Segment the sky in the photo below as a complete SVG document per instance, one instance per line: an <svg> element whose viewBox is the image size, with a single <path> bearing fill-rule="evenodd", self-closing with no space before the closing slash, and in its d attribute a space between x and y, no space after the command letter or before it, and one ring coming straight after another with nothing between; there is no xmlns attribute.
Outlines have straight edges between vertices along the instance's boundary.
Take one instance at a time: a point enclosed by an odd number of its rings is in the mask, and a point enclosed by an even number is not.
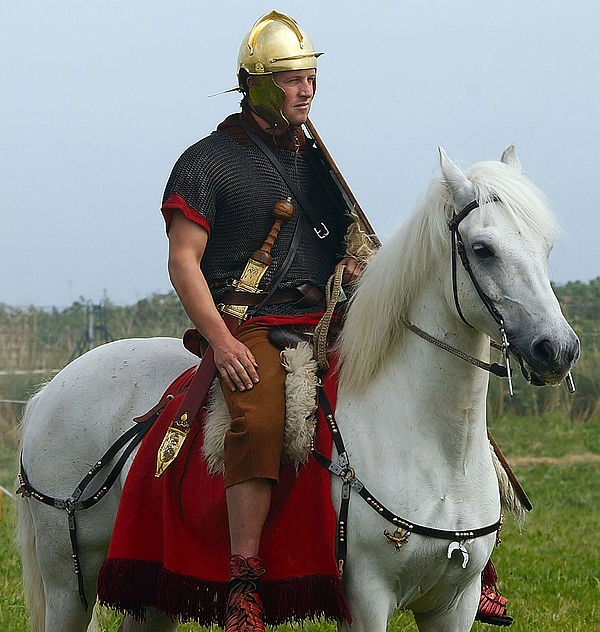
<svg viewBox="0 0 600 632"><path fill-rule="evenodd" d="M0 0L0 270L0 304L64 307L81 298L127 304L171 289L166 267L168 245L159 208L165 183L175 160L187 146L211 132L222 119L238 109L239 94L208 96L235 86L236 61L240 42L257 18L274 8L292 15L308 32L316 48L327 53L319 58L318 89L310 116L375 228L384 240L401 224L438 170L438 144L463 168L480 160L498 159L506 146L515 142L524 170L547 196L563 230L549 262L552 281L589 280L600 276L597 180L600 101L598 76L600 5L596 0L417 1L316 1L268 3L190 0L30 0L26 3Z"/></svg>

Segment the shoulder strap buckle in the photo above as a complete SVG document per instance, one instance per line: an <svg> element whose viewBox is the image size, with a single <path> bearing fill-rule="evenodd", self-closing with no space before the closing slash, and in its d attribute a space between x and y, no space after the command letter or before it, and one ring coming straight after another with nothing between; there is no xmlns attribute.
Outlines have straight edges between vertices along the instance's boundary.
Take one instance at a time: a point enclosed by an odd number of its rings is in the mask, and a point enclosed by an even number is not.
<svg viewBox="0 0 600 632"><path fill-rule="evenodd" d="M321 228L312 227L318 237L321 239L325 239L330 233L330 232L326 225L322 222L321 223Z"/></svg>

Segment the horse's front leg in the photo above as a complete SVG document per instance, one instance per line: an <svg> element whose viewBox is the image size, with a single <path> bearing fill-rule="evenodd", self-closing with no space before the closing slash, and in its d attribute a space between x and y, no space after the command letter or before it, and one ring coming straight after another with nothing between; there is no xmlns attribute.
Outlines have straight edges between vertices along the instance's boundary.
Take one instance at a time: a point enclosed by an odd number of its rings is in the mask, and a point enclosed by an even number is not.
<svg viewBox="0 0 600 632"><path fill-rule="evenodd" d="M392 591L392 586L373 566L367 559L359 560L353 559L353 563L347 565L343 580L343 587L353 621L350 627L346 622L337 628L341 632L385 632L389 618L395 610L396 598Z"/></svg>
<svg viewBox="0 0 600 632"><path fill-rule="evenodd" d="M481 589L481 583L479 578L475 579L453 605L451 609L443 612L419 613L414 613L415 621L420 632L469 632L473 625L479 600Z"/></svg>

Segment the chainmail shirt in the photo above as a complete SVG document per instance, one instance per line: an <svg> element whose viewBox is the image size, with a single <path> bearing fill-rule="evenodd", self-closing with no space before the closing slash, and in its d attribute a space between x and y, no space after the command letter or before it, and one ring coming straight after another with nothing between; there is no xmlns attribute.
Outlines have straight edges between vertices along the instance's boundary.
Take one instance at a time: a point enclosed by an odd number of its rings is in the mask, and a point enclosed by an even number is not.
<svg viewBox="0 0 600 632"><path fill-rule="evenodd" d="M251 253L262 245L274 222L272 211L275 201L294 196L277 171L258 147L237 142L220 129L186 149L176 163L165 188L163 204L174 194L179 195L193 211L202 215L210 226L211 233L200 265L216 304L223 303L223 298L231 288L226 286L229 279L239 279ZM276 147L272 150L317 216L327 227L329 234L325 239L318 238L308 217L303 214L298 203L294 199L295 213L291 220L284 223L271 251L273 262L261 280L260 289L267 289L288 251L297 221L301 221L299 245L292 263L278 287L282 289L293 288L307 282L322 290L337 264L344 255L344 239L347 223L342 204L328 175L312 154L312 149L300 153ZM282 303L263 306L255 315L289 315L315 312L316 308Z"/></svg>

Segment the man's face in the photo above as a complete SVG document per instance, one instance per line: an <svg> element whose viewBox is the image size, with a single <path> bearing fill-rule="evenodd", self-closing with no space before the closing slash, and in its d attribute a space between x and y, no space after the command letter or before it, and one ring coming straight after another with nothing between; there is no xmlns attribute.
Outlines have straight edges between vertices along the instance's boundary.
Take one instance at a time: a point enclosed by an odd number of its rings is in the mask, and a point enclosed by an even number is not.
<svg viewBox="0 0 600 632"><path fill-rule="evenodd" d="M282 109L283 114L290 124L294 126L299 126L306 122L314 94L316 78L316 69L302 70L279 72L273 74L273 78L276 84L284 90L286 97Z"/></svg>

